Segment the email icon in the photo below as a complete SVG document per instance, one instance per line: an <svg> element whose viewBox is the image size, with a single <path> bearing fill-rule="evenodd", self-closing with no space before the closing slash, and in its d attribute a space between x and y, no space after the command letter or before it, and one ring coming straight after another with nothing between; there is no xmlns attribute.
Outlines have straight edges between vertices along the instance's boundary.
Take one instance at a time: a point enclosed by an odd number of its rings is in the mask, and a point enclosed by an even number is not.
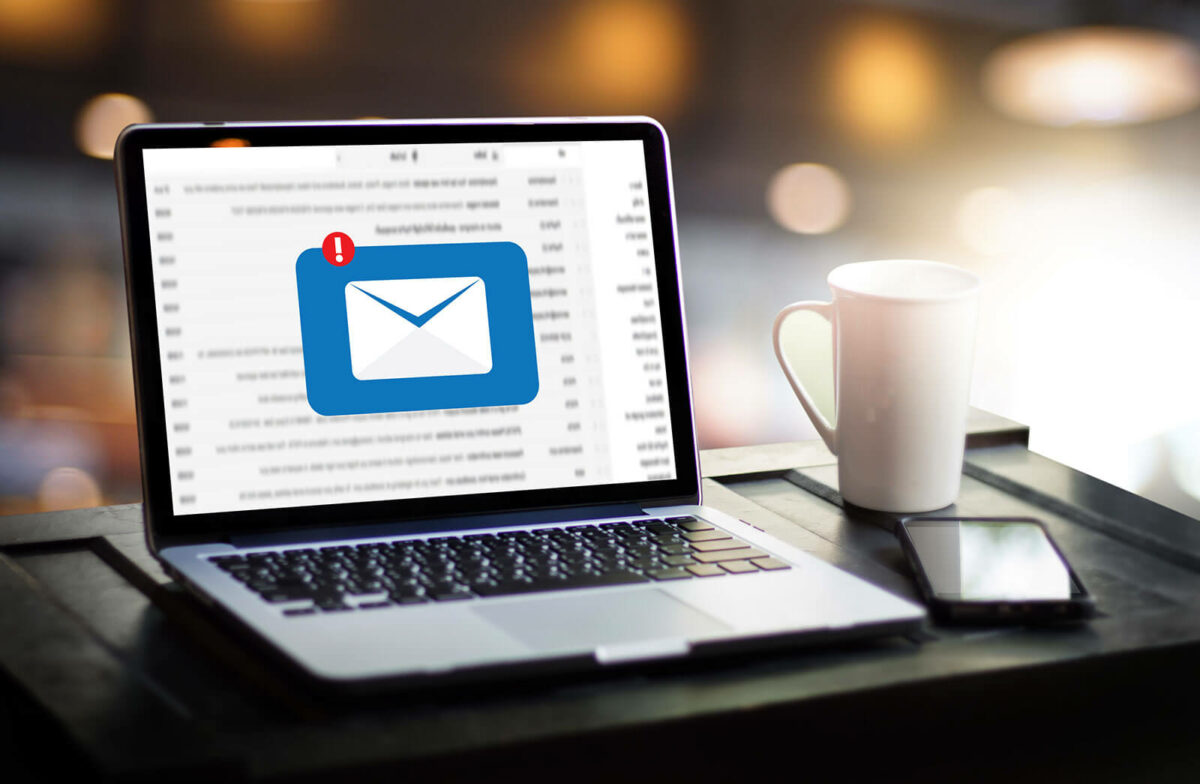
<svg viewBox="0 0 1200 784"><path fill-rule="evenodd" d="M492 366L491 342L487 314L486 286L478 276L370 281L352 281L345 286L347 319L352 372L356 379L369 380L479 374L491 372Z"/></svg>
<svg viewBox="0 0 1200 784"><path fill-rule="evenodd" d="M297 261L297 291L308 403L317 413L328 416L352 414L529 404L539 390L528 266L524 251L512 242L396 246L358 246L351 263L340 266L327 263L318 247L302 252Z"/></svg>

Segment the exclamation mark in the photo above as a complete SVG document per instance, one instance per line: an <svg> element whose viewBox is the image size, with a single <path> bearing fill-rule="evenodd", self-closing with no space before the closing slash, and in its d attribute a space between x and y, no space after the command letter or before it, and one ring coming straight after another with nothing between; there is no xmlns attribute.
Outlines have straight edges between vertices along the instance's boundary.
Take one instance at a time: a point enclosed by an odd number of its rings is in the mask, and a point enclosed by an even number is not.
<svg viewBox="0 0 1200 784"><path fill-rule="evenodd" d="M333 232L325 237L321 246L322 256L332 265L340 267L349 264L355 256L355 244L352 238L341 232Z"/></svg>

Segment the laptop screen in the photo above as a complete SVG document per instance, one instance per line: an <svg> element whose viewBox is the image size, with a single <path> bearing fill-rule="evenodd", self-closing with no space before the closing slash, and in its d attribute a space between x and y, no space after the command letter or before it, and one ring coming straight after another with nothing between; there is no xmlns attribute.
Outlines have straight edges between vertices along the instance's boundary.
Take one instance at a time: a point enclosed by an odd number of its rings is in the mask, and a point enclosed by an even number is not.
<svg viewBox="0 0 1200 784"><path fill-rule="evenodd" d="M141 150L171 496L175 516L670 480L677 479L645 158L641 140L254 146L232 137L213 146Z"/></svg>

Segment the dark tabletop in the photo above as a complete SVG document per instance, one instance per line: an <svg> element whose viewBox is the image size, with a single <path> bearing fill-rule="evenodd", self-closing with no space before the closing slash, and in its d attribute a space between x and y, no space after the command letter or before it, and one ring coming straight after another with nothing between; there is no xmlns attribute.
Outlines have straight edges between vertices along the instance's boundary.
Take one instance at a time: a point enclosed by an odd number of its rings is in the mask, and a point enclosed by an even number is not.
<svg viewBox="0 0 1200 784"><path fill-rule="evenodd" d="M538 780L727 781L785 775L789 780L1072 781L1200 781L1200 523L1031 453L1024 427L976 411L972 419L962 492L954 514L1036 516L1044 521L1098 602L1101 617L1073 627L952 629L933 626L916 635L554 680L524 680L468 689L382 693L366 698L321 697L280 671L171 583L145 549L139 505L0 518L0 741L5 745L0 781L44 780L57 773L121 780L397 780ZM844 509L836 493L836 461L819 441L710 451L702 455L705 501L893 592L916 599L911 577L884 515Z"/></svg>

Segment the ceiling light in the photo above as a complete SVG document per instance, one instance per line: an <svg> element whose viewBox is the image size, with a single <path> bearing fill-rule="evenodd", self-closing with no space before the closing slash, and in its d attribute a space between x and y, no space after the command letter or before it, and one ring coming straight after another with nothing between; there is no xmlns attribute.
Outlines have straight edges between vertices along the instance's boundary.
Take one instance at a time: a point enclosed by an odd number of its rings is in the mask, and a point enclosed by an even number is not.
<svg viewBox="0 0 1200 784"><path fill-rule="evenodd" d="M1053 126L1097 126L1145 122L1183 114L1200 105L1200 51L1188 40L1174 34L1132 27L1082 27L1032 35L1001 47L990 56L983 70L983 90L988 99L1005 114L1024 121Z"/></svg>

